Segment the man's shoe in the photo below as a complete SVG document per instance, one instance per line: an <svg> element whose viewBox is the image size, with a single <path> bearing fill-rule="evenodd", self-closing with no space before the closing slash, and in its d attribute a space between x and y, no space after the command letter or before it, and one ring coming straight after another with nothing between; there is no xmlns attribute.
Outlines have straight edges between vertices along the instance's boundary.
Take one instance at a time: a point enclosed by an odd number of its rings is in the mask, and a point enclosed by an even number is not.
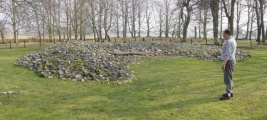
<svg viewBox="0 0 267 120"><path fill-rule="evenodd" d="M219 99L222 100L230 100L230 98L227 94L227 96L223 96Z"/></svg>
<svg viewBox="0 0 267 120"><path fill-rule="evenodd" d="M228 96L228 94L226 93L221 96ZM231 93L230 96L233 97L233 93Z"/></svg>

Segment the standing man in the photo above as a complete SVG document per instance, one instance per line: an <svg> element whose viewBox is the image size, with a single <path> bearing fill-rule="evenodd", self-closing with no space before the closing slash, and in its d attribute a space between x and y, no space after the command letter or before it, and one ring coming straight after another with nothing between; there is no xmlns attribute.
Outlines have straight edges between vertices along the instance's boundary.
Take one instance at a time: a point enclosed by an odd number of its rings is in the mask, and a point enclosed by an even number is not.
<svg viewBox="0 0 267 120"><path fill-rule="evenodd" d="M224 74L224 81L226 88L226 93L221 96L220 100L230 100L231 97L233 97L233 81L232 77L236 62L235 53L236 55L237 44L235 40L231 35L231 31L227 29L223 32L224 41L225 40L226 40L225 44L223 46L221 54L221 58L223 61L223 63L221 69L223 70Z"/></svg>

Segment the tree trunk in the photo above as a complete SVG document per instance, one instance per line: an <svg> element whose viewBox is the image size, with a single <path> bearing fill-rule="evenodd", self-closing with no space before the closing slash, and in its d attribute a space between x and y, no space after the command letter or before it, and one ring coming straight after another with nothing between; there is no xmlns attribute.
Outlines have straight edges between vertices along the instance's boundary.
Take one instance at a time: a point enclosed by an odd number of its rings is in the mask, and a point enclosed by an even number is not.
<svg viewBox="0 0 267 120"><path fill-rule="evenodd" d="M43 37L42 35L43 39L42 37L43 43L44 45L45 41L45 21L44 8L42 10L42 33Z"/></svg>
<svg viewBox="0 0 267 120"><path fill-rule="evenodd" d="M257 36L257 40L256 40L258 43L259 45L261 42L260 38L261 34L261 23L260 19L256 19L257 21L257 29L258 27ZM256 5L255 6L256 18L259 18L260 16L260 14L258 10L258 1L257 0L255 1Z"/></svg>
<svg viewBox="0 0 267 120"><path fill-rule="evenodd" d="M247 7L248 11L247 16L248 14L247 19L247 27L245 39L248 39L249 33L250 19L251 15L250 17L251 10L251 6L249 5L251 5L251 1L247 1L248 5L248 9Z"/></svg>
<svg viewBox="0 0 267 120"><path fill-rule="evenodd" d="M208 9L205 9L204 15L203 26L203 37L206 41L207 37L207 19L208 15L207 17ZM216 29L215 27L214 29ZM214 36L214 38L215 38L215 37Z"/></svg>
<svg viewBox="0 0 267 120"><path fill-rule="evenodd" d="M239 38L239 26L240 18L240 14L241 14L239 10L240 4L241 3L237 2L237 7L236 12L237 16L236 25L236 40L240 39Z"/></svg>
<svg viewBox="0 0 267 120"><path fill-rule="evenodd" d="M135 29L136 15L136 8L137 4L136 6L136 0L132 0L132 37L136 37L136 29L135 31L136 27Z"/></svg>
<svg viewBox="0 0 267 120"><path fill-rule="evenodd" d="M5 40L4 32L2 31L0 31L2 42L2 44L5 44L6 43Z"/></svg>
<svg viewBox="0 0 267 120"><path fill-rule="evenodd" d="M66 16L66 22L67 26L66 24L67 28L66 29L67 39L70 40L69 31L69 23L70 25L69 20L70 22L69 17L70 19L69 14L69 10L68 3L65 4L66 8L66 14L65 12Z"/></svg>
<svg viewBox="0 0 267 120"><path fill-rule="evenodd" d="M165 37L170 37L168 36L169 32L169 8L170 10L168 1L164 1L165 3Z"/></svg>
<svg viewBox="0 0 267 120"><path fill-rule="evenodd" d="M80 21L79 22L80 28L79 32L80 36L79 35L81 41L82 39L83 41L83 35L85 32L83 29L84 26L83 21L83 13L82 15L83 11L83 2L79 5L81 5L80 10L80 15L79 13Z"/></svg>
<svg viewBox="0 0 267 120"><path fill-rule="evenodd" d="M127 36L127 32L128 18L128 2L127 1L123 1L126 2L122 4L122 11L124 11L123 15L124 13L123 18L123 38L126 38ZM127 42L125 40L127 39L124 39L124 42Z"/></svg>
<svg viewBox="0 0 267 120"><path fill-rule="evenodd" d="M139 0L138 11L138 37L141 37L141 2Z"/></svg>
<svg viewBox="0 0 267 120"><path fill-rule="evenodd" d="M187 0L186 3L186 7L185 5L187 13L183 28L183 42L185 42L187 38L187 31L190 21L191 17L192 7L190 5L190 0Z"/></svg>
<svg viewBox="0 0 267 120"><path fill-rule="evenodd" d="M261 27L262 31L261 29L262 33L262 43L265 43L265 33L264 20L264 7L263 9L264 5L263 7L264 3L264 0L259 0L260 6L260 12L261 18L260 16L261 20Z"/></svg>
<svg viewBox="0 0 267 120"><path fill-rule="evenodd" d="M95 10L94 5L91 1L90 5L91 11L91 19L92 25L93 31L92 29L94 36L94 41L97 42L97 34L96 25L95 21L96 23L95 18Z"/></svg>
<svg viewBox="0 0 267 120"><path fill-rule="evenodd" d="M197 38L197 27L195 25L195 37L193 38Z"/></svg>
<svg viewBox="0 0 267 120"><path fill-rule="evenodd" d="M252 34L253 30L252 32L253 26L254 21L255 23L254 18L256 15L255 9L251 8L252 15L250 21L251 21L250 24L249 37L250 41L252 38ZM254 4L253 3L253 5L254 5Z"/></svg>
<svg viewBox="0 0 267 120"><path fill-rule="evenodd" d="M53 40L52 36L53 38L52 31L52 13L51 12L53 11L49 11L49 15L48 20L49 18L48 23L48 27L49 41L52 42Z"/></svg>
<svg viewBox="0 0 267 120"><path fill-rule="evenodd" d="M218 43L218 23L219 9L219 1L215 0L211 0L211 4L210 4L213 20L213 30L214 44L217 45L218 45L219 41Z"/></svg>
<svg viewBox="0 0 267 120"><path fill-rule="evenodd" d="M158 8L160 9L159 14L159 37L162 37L162 26L163 22L162 17L162 8Z"/></svg>
<svg viewBox="0 0 267 120"><path fill-rule="evenodd" d="M41 47L41 39L42 39L40 27L39 18L38 11L36 3L34 6L33 4L34 14L37 26L38 37L40 44Z"/></svg>
<svg viewBox="0 0 267 120"><path fill-rule="evenodd" d="M78 40L78 18L77 13L78 15L77 11L78 13L77 4L77 0L74 0L74 11L73 9L74 15L73 24L73 28L74 36L75 40Z"/></svg>
<svg viewBox="0 0 267 120"><path fill-rule="evenodd" d="M17 26L16 13L17 15L15 4L12 0L12 19L11 17L13 30L14 43L17 43Z"/></svg>
<svg viewBox="0 0 267 120"><path fill-rule="evenodd" d="M150 37L150 29L149 18L147 21L147 37Z"/></svg>
<svg viewBox="0 0 267 120"><path fill-rule="evenodd" d="M108 38L108 25L107 21L108 17L108 8L109 10L108 5L109 5L108 1L105 1L104 6L104 29L105 35L105 39L106 41ZM104 41L104 40L102 41L103 43Z"/></svg>
<svg viewBox="0 0 267 120"><path fill-rule="evenodd" d="M201 38L201 25L199 23L198 29L199 27L198 32L198 36L199 34L198 38Z"/></svg>
<svg viewBox="0 0 267 120"><path fill-rule="evenodd" d="M191 11L189 11L191 10L187 11L187 17L184 24L183 31L183 42L186 42L187 36L187 32L188 26L190 22L190 17L191 19L190 14Z"/></svg>
<svg viewBox="0 0 267 120"><path fill-rule="evenodd" d="M234 18L234 11L235 1L237 0L231 0L231 6L230 13L228 12L226 2L225 4L225 0L222 0L223 4L224 4L224 8L225 14L228 20L228 23L230 30L232 33L233 35L234 31L233 32L234 28L233 23L234 21L233 22Z"/></svg>
<svg viewBox="0 0 267 120"><path fill-rule="evenodd" d="M56 15L56 10L55 10L55 7L53 8L53 14L54 16L52 17L53 18L53 24L52 24L53 27L52 27L52 32L53 33L52 36L53 36L53 42L54 42L54 44L56 44L56 39L55 39L55 15ZM53 3L53 5L56 3ZM54 1L53 1L54 2Z"/></svg>
<svg viewBox="0 0 267 120"><path fill-rule="evenodd" d="M146 19L147 27L147 37L150 37L150 16L149 7L149 3L146 3L145 15Z"/></svg>
<svg viewBox="0 0 267 120"><path fill-rule="evenodd" d="M220 39L222 39L222 35L223 29L222 31L223 27L222 29L223 16L222 13L223 15L223 11L222 2L220 2L221 4L220 17ZM219 7L219 6L218 5L218 7Z"/></svg>
<svg viewBox="0 0 267 120"><path fill-rule="evenodd" d="M117 7L115 8L116 20L116 34L118 39L120 37L119 24L119 17L120 19L119 11L120 11L119 7ZM118 0L116 3L117 6L119 6Z"/></svg>
<svg viewBox="0 0 267 120"><path fill-rule="evenodd" d="M117 10L116 22L116 26L117 36L118 39L120 37L119 26L119 15Z"/></svg>
<svg viewBox="0 0 267 120"><path fill-rule="evenodd" d="M181 21L183 14L183 8L181 7L178 19L179 19L178 27L177 34L178 38L181 38L181 23L182 25Z"/></svg>
<svg viewBox="0 0 267 120"><path fill-rule="evenodd" d="M47 16L48 20L47 26L48 28L48 32L49 36L48 34L49 38L49 42L53 42L53 35L52 31L53 33L52 28L52 6L51 6L53 3L52 4L50 0L48 4L49 4L49 7L45 7L47 15L49 16Z"/></svg>
<svg viewBox="0 0 267 120"><path fill-rule="evenodd" d="M5 41L4 29L4 26L0 26L0 32L2 43L3 44L7 43Z"/></svg>

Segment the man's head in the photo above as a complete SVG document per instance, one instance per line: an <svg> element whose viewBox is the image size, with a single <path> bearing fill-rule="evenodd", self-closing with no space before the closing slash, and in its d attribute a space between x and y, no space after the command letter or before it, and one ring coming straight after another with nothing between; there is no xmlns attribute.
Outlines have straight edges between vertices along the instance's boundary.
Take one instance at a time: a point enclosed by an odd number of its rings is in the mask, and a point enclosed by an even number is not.
<svg viewBox="0 0 267 120"><path fill-rule="evenodd" d="M231 31L229 29L225 29L227 30L224 30L223 35L224 39L228 39L231 35Z"/></svg>

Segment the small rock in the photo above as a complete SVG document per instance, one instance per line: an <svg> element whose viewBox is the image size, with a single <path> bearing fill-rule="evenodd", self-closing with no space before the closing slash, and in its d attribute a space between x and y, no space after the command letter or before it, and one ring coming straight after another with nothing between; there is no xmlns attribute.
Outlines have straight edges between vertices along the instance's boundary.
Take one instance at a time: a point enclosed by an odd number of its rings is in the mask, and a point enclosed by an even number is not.
<svg viewBox="0 0 267 120"><path fill-rule="evenodd" d="M58 73L60 75L64 74L65 73L61 70L59 70Z"/></svg>
<svg viewBox="0 0 267 120"><path fill-rule="evenodd" d="M118 85L122 85L122 84L119 80L117 83Z"/></svg>
<svg viewBox="0 0 267 120"><path fill-rule="evenodd" d="M7 94L14 94L16 92L12 91L8 91Z"/></svg>
<svg viewBox="0 0 267 120"><path fill-rule="evenodd" d="M45 78L49 77L47 76L49 75L45 72L41 72L41 76Z"/></svg>
<svg viewBox="0 0 267 120"><path fill-rule="evenodd" d="M1 92L1 94L8 94L8 92Z"/></svg>
<svg viewBox="0 0 267 120"><path fill-rule="evenodd" d="M78 75L75 75L75 79L78 79L82 77L80 74L76 74Z"/></svg>
<svg viewBox="0 0 267 120"><path fill-rule="evenodd" d="M0 94L4 94L5 95L10 94L14 94L16 92L12 91L7 91L9 92L0 92Z"/></svg>

